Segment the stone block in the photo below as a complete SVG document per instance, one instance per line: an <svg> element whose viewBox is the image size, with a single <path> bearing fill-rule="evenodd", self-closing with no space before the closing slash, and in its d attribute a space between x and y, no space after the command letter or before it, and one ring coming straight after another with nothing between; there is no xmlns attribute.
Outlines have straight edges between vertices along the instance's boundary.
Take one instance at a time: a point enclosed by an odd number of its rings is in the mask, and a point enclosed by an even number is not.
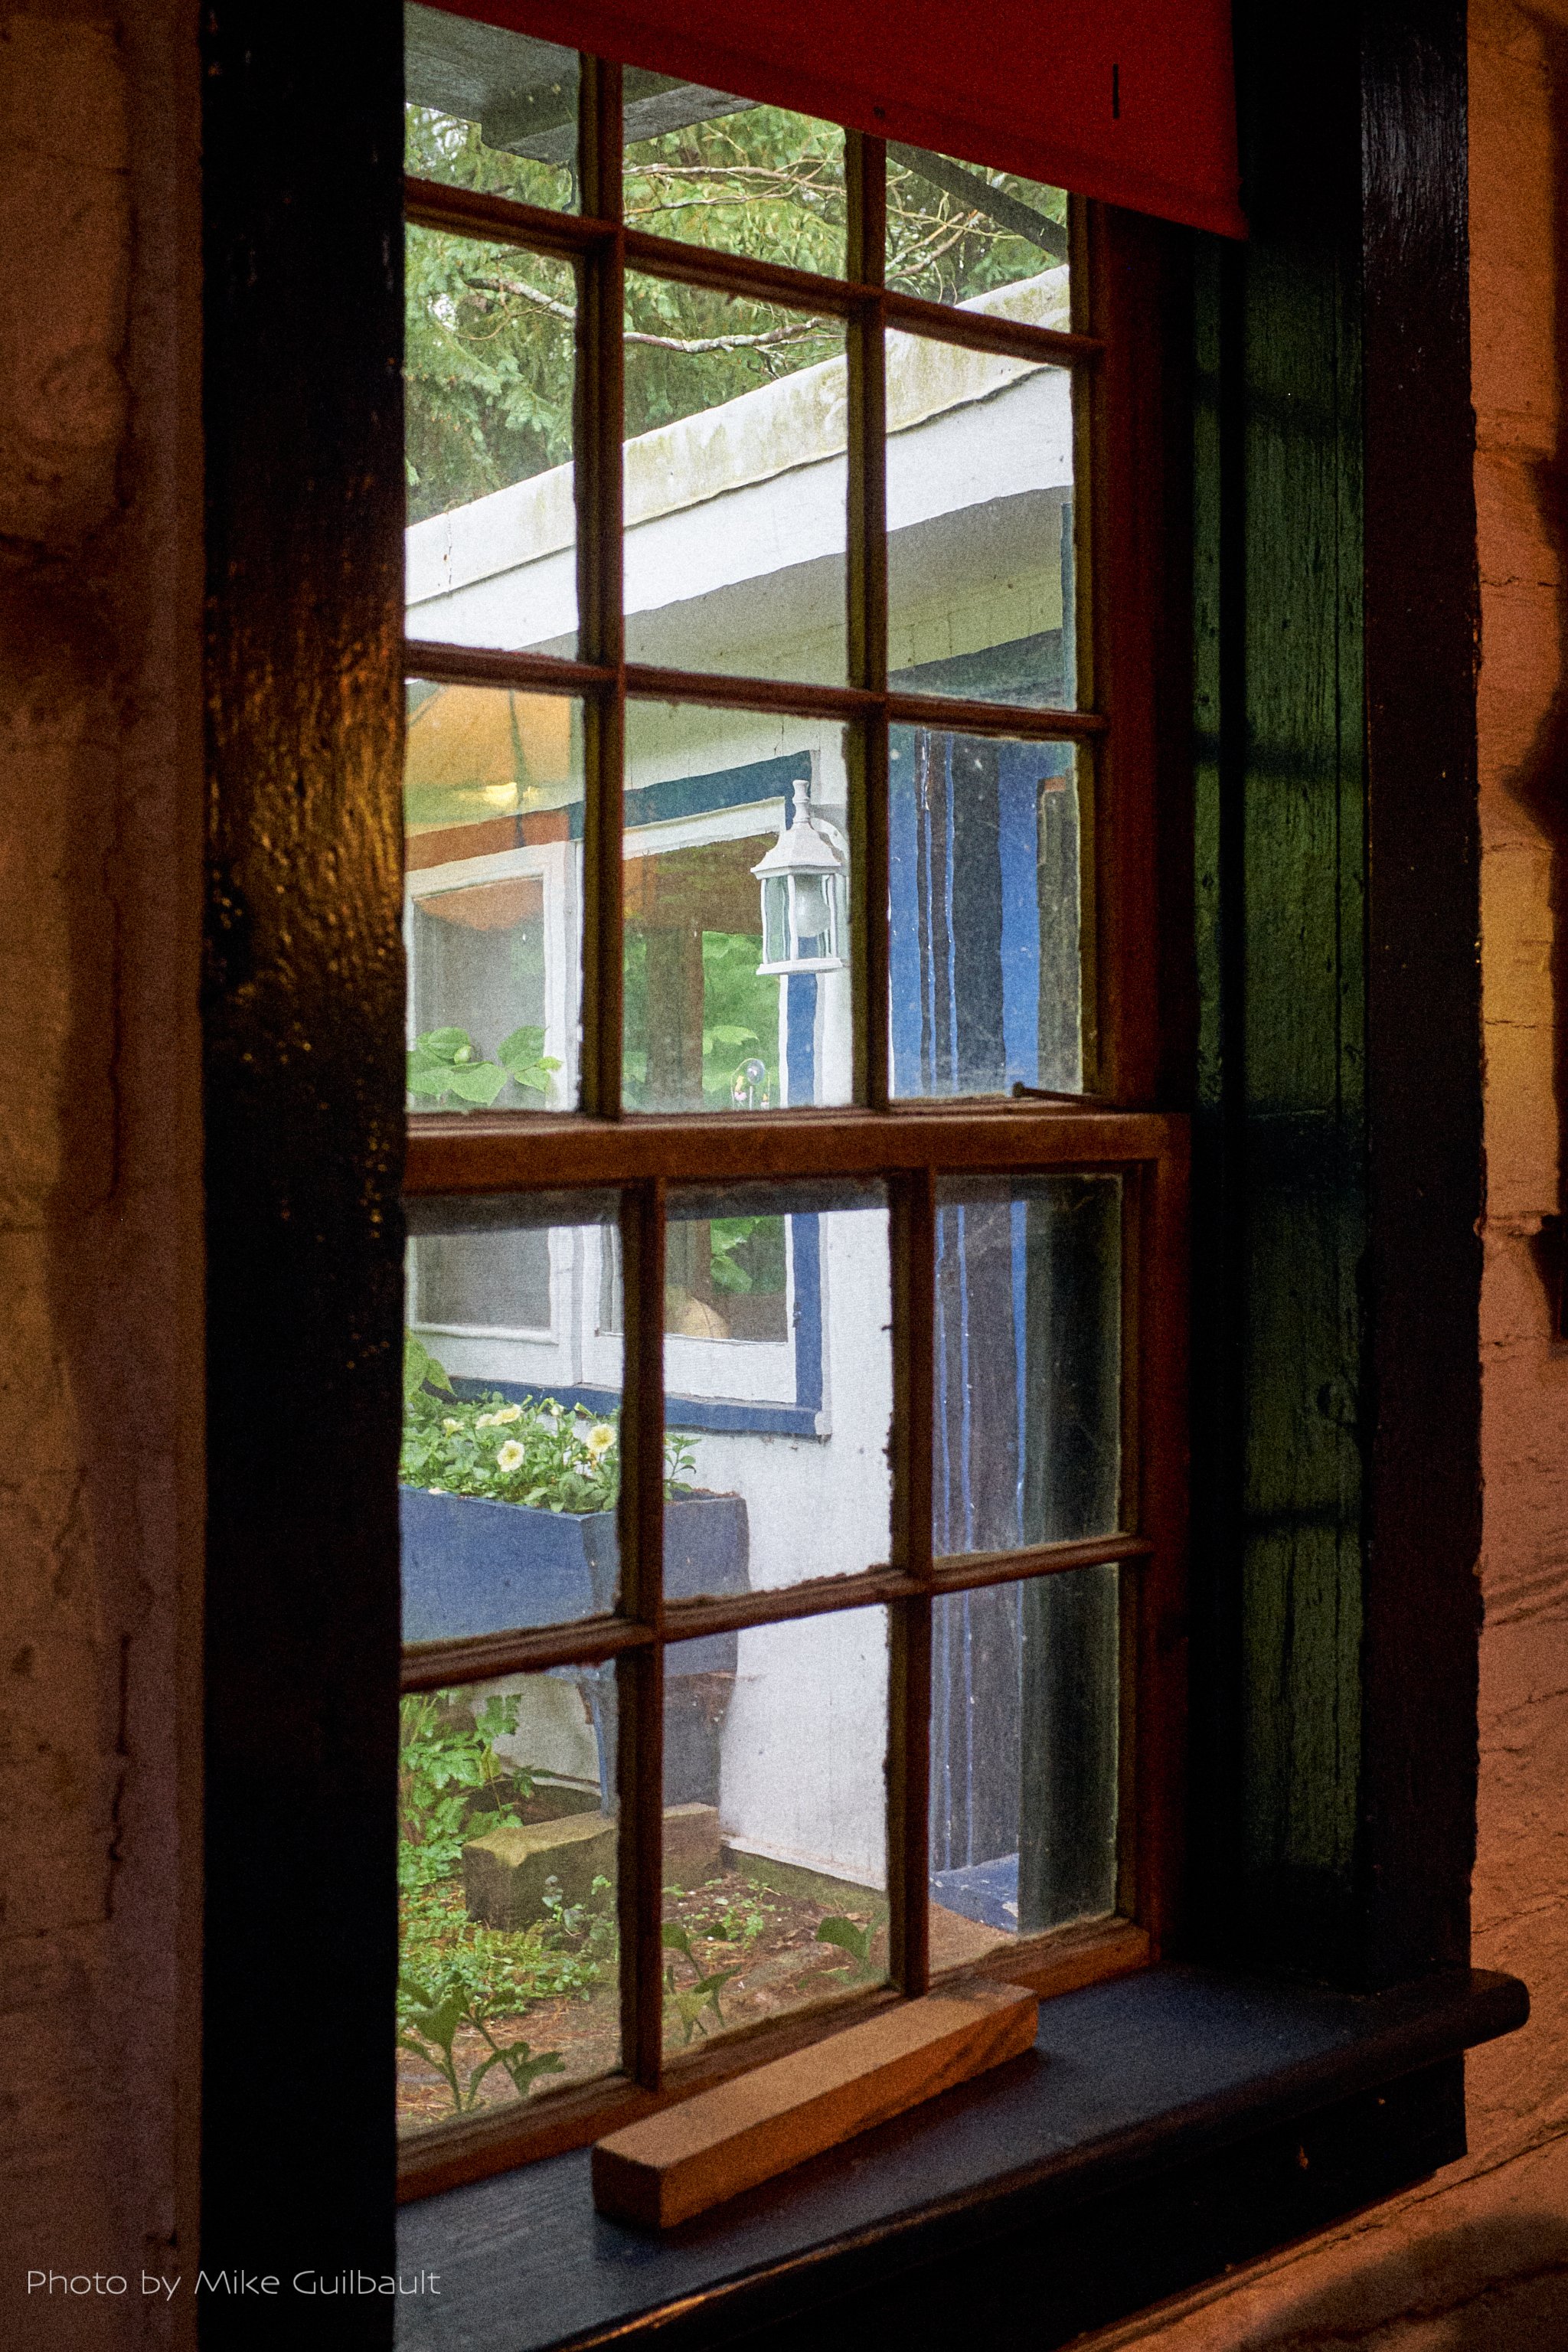
<svg viewBox="0 0 1568 2352"><path fill-rule="evenodd" d="M693 1802L667 1808L664 1814L662 1885L685 1889L694 1888L719 1875L722 1868L718 1809L714 1806Z"/></svg>
<svg viewBox="0 0 1568 2352"><path fill-rule="evenodd" d="M572 1815L526 1826L509 1823L463 1846L464 1885L468 1918L497 1929L518 1930L545 1917L544 1885L551 1876L559 1882L562 1898L568 1905L590 1900L595 1875L614 1883L616 1874L616 1823L601 1812Z"/></svg>

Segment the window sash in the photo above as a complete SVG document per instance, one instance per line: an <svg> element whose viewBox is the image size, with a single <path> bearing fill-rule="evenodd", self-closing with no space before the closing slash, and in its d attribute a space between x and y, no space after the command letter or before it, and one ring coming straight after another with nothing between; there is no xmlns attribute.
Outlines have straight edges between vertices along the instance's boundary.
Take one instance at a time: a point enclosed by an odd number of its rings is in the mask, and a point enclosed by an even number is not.
<svg viewBox="0 0 1568 2352"><path fill-rule="evenodd" d="M1058 1984L1132 1964L1156 1948L1171 1912L1182 1698L1170 1630L1182 1612L1186 1134L1182 1119L1122 1108L1150 1064L1148 1012L1117 982L1131 938L1152 928L1114 852L1148 785L1122 751L1108 688L1125 674L1131 705L1146 698L1148 658L1106 659L1146 628L1147 608L1108 606L1101 548L1137 423L1116 413L1117 341L1099 329L1089 250L1105 222L1073 205L1073 331L1028 327L887 292L880 284L883 150L852 132L847 140L849 275L827 279L626 229L619 221L619 69L584 57L581 82L584 215L564 216L428 182L408 184L409 222L571 259L577 268L579 659L410 642L408 674L433 680L580 696L585 722L581 1111L417 1116L410 1121L405 1190L414 1231L451 1230L480 1204L492 1231L508 1197L618 1192L625 1295L620 1608L613 1618L408 1648L402 1684L408 1692L548 1665L618 1661L623 2084L596 2084L405 2143L401 2164L413 2186L449 2180L455 2131L482 2168L591 2137L619 2112L698 2074L722 2073L846 2021L842 2006L686 2060L662 2051L659 1854L664 1649L695 1635L885 1602L890 1622L889 1822L889 1973L896 1996L926 1990L931 1612L941 1595L1106 1562L1124 1565L1121 1918L998 1954L996 1972ZM879 1177L889 1186L894 1289L893 1537L889 1559L865 1572L719 1601L666 1601L662 1593L665 1199L668 1186L831 1177ZM849 732L855 1108L691 1116L622 1115L623 745L628 699L701 703L844 721ZM848 684L826 688L626 664L621 606L621 288L627 268L843 318L848 331ZM1089 755L1083 1005L1087 1094L1048 1101L893 1099L889 1049L888 737L893 725L1080 745ZM933 1556L931 1508L936 1183L946 1173L1031 1174L1056 1171L1123 1174L1123 1527L1104 1538L1005 1553ZM1074 499L1079 709L1047 710L890 691L887 684L883 352L892 328L1072 369L1079 492Z"/></svg>

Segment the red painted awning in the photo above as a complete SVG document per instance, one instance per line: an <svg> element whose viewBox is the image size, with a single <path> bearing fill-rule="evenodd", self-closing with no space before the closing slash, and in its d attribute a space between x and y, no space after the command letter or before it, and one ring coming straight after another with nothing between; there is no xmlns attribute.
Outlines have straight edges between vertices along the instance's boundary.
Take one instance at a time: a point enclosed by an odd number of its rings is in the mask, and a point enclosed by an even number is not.
<svg viewBox="0 0 1568 2352"><path fill-rule="evenodd" d="M1229 0L426 0L429 5L754 100L764 100L1180 222L1238 236L1246 232L1239 205Z"/></svg>

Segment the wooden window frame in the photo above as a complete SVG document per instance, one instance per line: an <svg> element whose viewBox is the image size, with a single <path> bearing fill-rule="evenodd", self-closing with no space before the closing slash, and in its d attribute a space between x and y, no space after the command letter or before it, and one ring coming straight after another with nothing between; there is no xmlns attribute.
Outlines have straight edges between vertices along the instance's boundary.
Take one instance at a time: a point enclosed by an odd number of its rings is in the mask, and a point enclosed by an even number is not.
<svg viewBox="0 0 1568 2352"><path fill-rule="evenodd" d="M404 653L411 677L579 697L585 719L582 1107L574 1114L418 1114L410 1119L404 1184L412 1231L451 1223L466 1202L551 1194L571 1223L574 1193L618 1194L626 1307L619 1614L571 1625L411 1646L402 1666L405 1691L614 1657L618 1676L623 2074L412 2136L399 2147L399 2194L416 2197L566 2147L931 1985L926 1900L931 1612L942 1595L1099 1564L1121 1564L1122 1768L1117 1915L1019 1942L980 1964L991 1974L1059 1992L1149 1964L1170 1944L1179 1896L1184 1708L1187 1134L1184 1118L1149 1108L1168 1058L1160 1034L1154 636L1160 597L1158 264L1144 223L1072 199L1073 313L1068 333L968 312L890 291L883 286L883 144L847 131L847 251L844 278L824 278L627 229L621 217L620 68L584 55L580 81L581 215L562 215L425 180L407 183L408 223L571 260L579 274L576 471L579 659L410 641ZM663 1601L663 1240L667 1188L676 1183L879 1178L891 1209L894 1382L891 1551L885 1565L732 1601ZM855 1108L623 1116L621 1063L623 759L627 700L702 704L840 720L849 737ZM662 2047L659 1849L664 1645L695 1635L877 1604L889 1618L889 1987L752 2028L697 2054L672 2058ZM627 664L622 613L622 289L626 268L843 320L848 359L848 670L841 688ZM1083 1016L1088 1090L1081 1096L926 1100L894 1096L889 1062L888 730L898 724L1081 746L1089 781ZM1123 1175L1123 1527L1100 1539L939 1559L931 1551L931 1383L937 1185L943 1175L1010 1178L1098 1171ZM1046 709L889 690L883 450L885 328L1067 367L1074 373L1078 707Z"/></svg>
<svg viewBox="0 0 1568 2352"><path fill-rule="evenodd" d="M1123 575L1114 621L1142 596L1170 666L1118 718L1158 711L1158 833L1126 823L1114 851L1134 897L1162 878L1160 1066L1120 1074L1127 1100L1194 1105L1194 1532L1191 1615L1159 1631L1194 1652L1183 1963L1092 1986L1042 2012L1044 2065L795 2176L703 2240L637 2249L593 2224L583 2154L407 2208L396 2231L390 2013L396 1966L397 1493L405 1055L399 841L404 449L398 390L402 86L396 24L260 0L213 0L202 21L207 834L204 986L207 1535L200 1656L181 1651L179 1708L202 1885L181 1984L202 2015L180 2240L185 2259L259 2273L402 2266L439 2271L447 2320L478 2347L599 2335L714 2341L972 2327L982 2273L985 2325L1058 2344L1341 2220L1464 2154L1463 2049L1523 2021L1524 1988L1467 1969L1475 1820L1481 1133L1473 656L1477 626L1466 278L1464 10L1451 5L1420 26L1380 0L1345 22L1237 11L1250 240L1244 247L1110 215L1118 330L1102 363L1152 409L1115 532L1153 556ZM290 2306L302 2341L389 2345L390 2302L336 2298ZM203 2341L257 2342L260 2305L209 2297ZM1323 1490L1327 1424L1358 1475ZM1328 1048L1310 1070L1290 1058L1306 1019ZM1302 1574L1304 1534L1332 1555Z"/></svg>

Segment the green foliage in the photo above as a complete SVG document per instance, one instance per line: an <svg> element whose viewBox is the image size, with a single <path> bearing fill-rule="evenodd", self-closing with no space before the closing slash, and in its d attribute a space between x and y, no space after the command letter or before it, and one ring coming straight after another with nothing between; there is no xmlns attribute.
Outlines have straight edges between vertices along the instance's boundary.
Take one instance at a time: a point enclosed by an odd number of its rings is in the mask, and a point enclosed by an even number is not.
<svg viewBox="0 0 1568 2352"><path fill-rule="evenodd" d="M405 1338L404 1433L400 1473L404 1484L574 1515L613 1509L618 1490L618 1412L598 1419L582 1407L567 1409L549 1396L508 1403L497 1391L473 1401L454 1396L446 1371L411 1333ZM672 1501L686 1494L696 1457L690 1440L671 1433L665 1440L665 1497Z"/></svg>
<svg viewBox="0 0 1568 2352"><path fill-rule="evenodd" d="M816 1928L816 1939L839 1948L848 1955L849 1965L842 1969L831 1969L825 1972L849 1985L879 1979L883 1972L871 1958L871 1945L877 1930L875 1921L862 1926L846 1916L825 1916Z"/></svg>
<svg viewBox="0 0 1568 2352"><path fill-rule="evenodd" d="M703 1097L707 1106L729 1108L735 1066L750 1055L765 1064L770 1100L778 1100L779 979L758 976L763 943L760 930L755 934L702 933Z"/></svg>
<svg viewBox="0 0 1568 2352"><path fill-rule="evenodd" d="M447 2081L456 2113L472 2112L478 2105L483 2080L498 2066L505 2072L520 2097L527 2097L531 2083L542 2074L563 2071L563 2061L554 2051L533 2055L527 2041L499 2044L489 2031L489 2021L498 2013L453 1971L434 1979L404 1969L399 1979L397 2045L436 2067ZM488 2053L464 2070L454 2048L458 2034L466 2029L479 2034Z"/></svg>
<svg viewBox="0 0 1568 2352"><path fill-rule="evenodd" d="M702 978L701 1097L705 1108L730 1109L735 1073L740 1063L752 1057L763 1063L768 1099L778 1100L779 980L757 973L763 948L762 934L701 932ZM624 1030L623 1080L627 1102L635 1108L668 1108L652 1103L647 1094L648 982L646 932L628 928L624 961Z"/></svg>
<svg viewBox="0 0 1568 2352"><path fill-rule="evenodd" d="M784 1221L778 1216L752 1215L711 1220L709 1227L711 1278L717 1287L734 1294L783 1292L785 1286Z"/></svg>
<svg viewBox="0 0 1568 2352"><path fill-rule="evenodd" d="M494 1930L468 1920L461 1880L455 1875L420 1886L404 1888L400 1899L403 1965L424 1980L456 1983L489 2017L521 2015L534 2002L565 1997L586 2001L602 1983L614 1976L617 1965L618 1936L607 1881L596 1878L588 1905L563 1906L557 1882L546 1881L544 1918L519 1930Z"/></svg>
<svg viewBox="0 0 1568 2352"><path fill-rule="evenodd" d="M516 1733L519 1700L490 1696L477 1715L465 1702L449 1703L436 1694L405 1695L401 1701L399 1762L399 1878L405 1889L411 1890L447 1877L458 1868L474 1796L506 1780L510 1792L524 1801L533 1794L532 1776L525 1770L509 1773L494 1755L494 1740ZM509 1804L496 1809L496 1822L514 1817Z"/></svg>
<svg viewBox="0 0 1568 2352"><path fill-rule="evenodd" d="M521 2016L534 2003L566 1997L585 2001L615 1977L618 1964L618 1940L608 1880L595 1877L589 1904L565 1907L555 1881L546 1882L546 1918L517 1932L489 1930L467 1920L460 1884L449 1878L404 1887L400 1902L401 1954L397 2009L397 2044L437 2069L448 2085L456 2112L472 2111L483 2080L499 2064L521 2097L540 2074L562 2070L557 2053L533 2054L527 2042L497 2042L489 2026ZM480 2035L482 2047L473 2066L466 2068L454 2044L464 2031Z"/></svg>
<svg viewBox="0 0 1568 2352"><path fill-rule="evenodd" d="M512 249L411 228L405 241L406 474L411 522L439 512L570 460L574 352L572 327L549 310L517 299L506 305L470 288L469 278L511 273L520 258ZM405 160L409 173L558 209L573 202L567 173L482 146L477 127L421 107L405 110ZM531 256L528 273L542 295L570 310L574 299L571 267Z"/></svg>
<svg viewBox="0 0 1568 2352"><path fill-rule="evenodd" d="M405 1329L404 1358L403 1391L405 1407L415 1404L426 1388L451 1394L450 1381L443 1367L433 1358L416 1335Z"/></svg>
<svg viewBox="0 0 1568 2352"><path fill-rule="evenodd" d="M577 1942L583 1958L590 1961L614 1963L619 1948L610 1880L597 1874L592 1881L588 1901L570 1906L565 1903L558 1879L552 1875L545 1880L543 1894L544 1907L554 1932L554 1944L563 1949Z"/></svg>
<svg viewBox="0 0 1568 2352"><path fill-rule="evenodd" d="M494 1061L485 1059L468 1031L454 1027L437 1028L417 1037L407 1056L407 1089L420 1101L467 1108L492 1106L510 1081L522 1090L548 1097L551 1076L563 1066L558 1059L542 1055L543 1028L526 1024L514 1029L498 1046Z"/></svg>
<svg viewBox="0 0 1568 2352"><path fill-rule="evenodd" d="M661 1946L684 1958L691 1969L693 1981L687 1985L679 1984L675 1961L669 1962L665 1978L666 2004L681 2025L683 2042L689 2045L699 2029L705 2034L713 2030L704 2012L711 2011L712 2024L723 2024L720 1997L722 1988L742 1972L734 1968L710 1970L693 1950L689 1932L678 1924L667 1922L661 1931Z"/></svg>
<svg viewBox="0 0 1568 2352"><path fill-rule="evenodd" d="M748 1948L762 1935L777 1906L756 1887L747 1887L743 1895L735 1897L721 1888L710 1896L705 1891L682 1898L681 1908L689 1927L696 1927L707 1941Z"/></svg>
<svg viewBox="0 0 1568 2352"><path fill-rule="evenodd" d="M632 143L625 158L625 208L629 226L822 274L842 274L845 258L846 216L841 134L829 126L773 108L757 108Z"/></svg>

